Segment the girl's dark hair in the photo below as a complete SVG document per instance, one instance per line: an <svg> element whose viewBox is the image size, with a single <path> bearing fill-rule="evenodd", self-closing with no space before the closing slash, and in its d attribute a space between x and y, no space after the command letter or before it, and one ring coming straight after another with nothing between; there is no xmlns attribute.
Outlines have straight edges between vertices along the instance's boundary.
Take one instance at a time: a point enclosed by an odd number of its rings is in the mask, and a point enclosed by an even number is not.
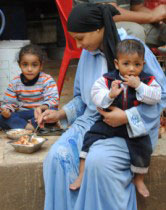
<svg viewBox="0 0 166 210"><path fill-rule="evenodd" d="M130 54L137 53L140 57L144 58L145 50L144 46L140 41L133 39L126 39L124 40L119 42L116 49L116 56L118 59L119 54Z"/></svg>
<svg viewBox="0 0 166 210"><path fill-rule="evenodd" d="M31 44L27 44L29 45L24 45L26 46L22 47L18 55L18 62L19 64L22 58L25 54L31 54L36 55L39 59L40 62L43 63L45 59L45 55L41 48L37 45Z"/></svg>

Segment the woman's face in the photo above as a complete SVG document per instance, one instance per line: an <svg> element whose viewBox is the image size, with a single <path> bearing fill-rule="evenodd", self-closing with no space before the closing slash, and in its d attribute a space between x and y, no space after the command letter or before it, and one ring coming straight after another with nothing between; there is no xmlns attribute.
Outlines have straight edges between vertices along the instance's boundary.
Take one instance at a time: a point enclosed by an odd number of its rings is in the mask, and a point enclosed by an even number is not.
<svg viewBox="0 0 166 210"><path fill-rule="evenodd" d="M76 32L69 32L72 37L76 40L76 43L78 48L82 48L87 50L89 51L93 51L99 48L101 48L102 44L103 38L104 29L103 28L92 32L80 32L82 33Z"/></svg>

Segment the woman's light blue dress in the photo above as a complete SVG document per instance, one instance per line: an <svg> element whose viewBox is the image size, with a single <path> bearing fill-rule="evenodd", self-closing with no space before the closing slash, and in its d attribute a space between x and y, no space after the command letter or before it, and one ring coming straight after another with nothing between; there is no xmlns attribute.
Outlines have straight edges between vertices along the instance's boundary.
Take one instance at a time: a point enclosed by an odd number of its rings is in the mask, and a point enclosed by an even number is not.
<svg viewBox="0 0 166 210"><path fill-rule="evenodd" d="M75 180L78 175L79 169L79 153L81 149L84 135L87 130L89 130L99 115L98 114L95 107L90 98L90 91L94 81L107 71L105 56L99 51L91 53L87 51L83 50L79 63L76 75L74 87L74 96L73 100L63 107L67 116L67 121L62 122L63 125L71 125L70 127L51 148L44 162L45 201L45 210L137 210L135 187L132 182L133 175L130 170L130 157L126 143L123 138L116 137L109 139L96 141L91 147L86 160L84 176L80 190L76 191L71 191L68 186ZM160 113L162 109L166 104L166 80L163 72L155 57L150 50L146 47L145 59L146 61L144 71L155 76L157 81L162 87L162 99L160 104L153 106L143 104L126 111L129 122L128 127L128 131L131 136L135 136L147 133L149 133L152 141L153 147L155 146L158 138L158 130L160 119ZM130 37L125 36L122 30L120 33L121 39Z"/></svg>

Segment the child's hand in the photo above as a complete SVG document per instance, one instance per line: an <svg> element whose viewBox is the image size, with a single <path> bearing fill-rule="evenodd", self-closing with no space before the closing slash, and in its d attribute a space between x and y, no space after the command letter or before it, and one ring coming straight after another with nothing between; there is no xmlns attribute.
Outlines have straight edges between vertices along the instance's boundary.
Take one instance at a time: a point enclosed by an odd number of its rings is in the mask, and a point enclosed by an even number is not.
<svg viewBox="0 0 166 210"><path fill-rule="evenodd" d="M11 114L11 111L8 109L3 109L2 107L1 115L5 118L10 118Z"/></svg>
<svg viewBox="0 0 166 210"><path fill-rule="evenodd" d="M111 90L109 94L109 96L111 99L115 98L122 92L123 88L120 87L121 80L120 82L120 80L116 80L112 82L111 86Z"/></svg>
<svg viewBox="0 0 166 210"><path fill-rule="evenodd" d="M140 84L140 78L137 76L130 76L126 75L124 76L125 82L123 83L133 88L137 88Z"/></svg>

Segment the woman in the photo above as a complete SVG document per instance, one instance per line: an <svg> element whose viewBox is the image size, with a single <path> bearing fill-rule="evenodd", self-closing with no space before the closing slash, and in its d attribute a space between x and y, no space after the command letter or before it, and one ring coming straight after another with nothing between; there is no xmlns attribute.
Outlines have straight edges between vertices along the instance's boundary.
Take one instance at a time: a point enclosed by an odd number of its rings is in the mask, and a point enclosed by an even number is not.
<svg viewBox="0 0 166 210"><path fill-rule="evenodd" d="M116 9L110 5L81 4L75 7L70 14L68 21L68 30L76 41L78 47L84 48L79 62L74 85L74 99L58 111L46 110L38 121L41 126L44 122L55 122L59 120L63 126L72 125L59 139L51 148L44 162L45 200L45 210L137 210L135 188L132 182L133 175L130 170L130 159L128 150L124 139L116 137L104 140L100 140L93 144L89 152L86 160L85 171L81 187L79 191L70 191L69 186L76 178L78 174L79 160L79 153L85 132L89 130L99 115L90 97L90 90L95 80L113 67L113 60L115 57L115 47L119 39L112 17L119 13ZM151 51L146 46L145 58L146 62L144 71L155 76L157 81L162 87L162 102L154 107L143 104L125 111L112 107L112 112L107 113L100 110L100 112L104 117L104 121L108 124L115 127L123 124L127 124L130 136L136 136L142 134L149 133L154 147L158 138L158 132L160 113L166 100L166 89L164 86L165 78L161 68ZM119 31L120 39L129 38L123 29Z"/></svg>

